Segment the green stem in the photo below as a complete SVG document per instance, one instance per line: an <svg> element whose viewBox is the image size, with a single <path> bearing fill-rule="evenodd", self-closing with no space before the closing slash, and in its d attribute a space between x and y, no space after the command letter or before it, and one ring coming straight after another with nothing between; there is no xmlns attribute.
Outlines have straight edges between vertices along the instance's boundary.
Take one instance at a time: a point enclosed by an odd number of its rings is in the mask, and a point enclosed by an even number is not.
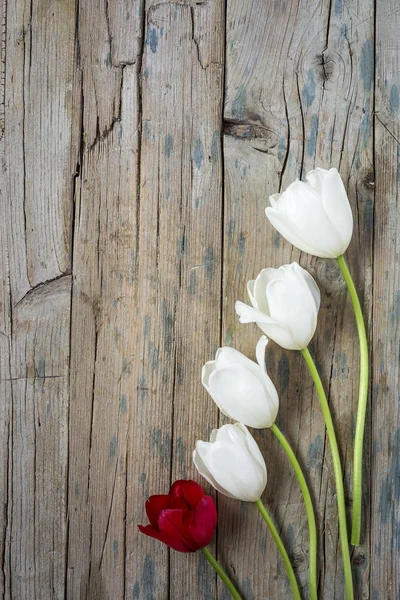
<svg viewBox="0 0 400 600"><path fill-rule="evenodd" d="M263 518L266 523L278 549L285 566L290 583L294 599L297 600L301 600L301 597L298 585L290 560L283 543L276 528L261 499L258 499L256 504Z"/></svg>
<svg viewBox="0 0 400 600"><path fill-rule="evenodd" d="M340 539L344 568L346 595L346 600L353 600L354 596L347 529L343 480L343 476L339 452L333 422L324 388L315 365L308 348L304 348L301 352L308 366L318 393L331 449L336 485Z"/></svg>
<svg viewBox="0 0 400 600"><path fill-rule="evenodd" d="M224 583L229 591L232 597L236 600L243 600L232 582L228 576L209 550L207 546L201 549L203 554L208 561L214 569Z"/></svg>
<svg viewBox="0 0 400 600"><path fill-rule="evenodd" d="M318 600L317 587L317 537L315 516L312 501L308 486L303 473L296 457L286 438L274 422L270 428L279 441L286 453L296 474L303 496L308 519L310 552L309 553L309 584L310 600Z"/></svg>
<svg viewBox="0 0 400 600"><path fill-rule="evenodd" d="M363 444L369 380L368 349L368 345L366 331L361 306L354 283L344 257L343 255L336 258L348 288L354 311L357 327L359 340L360 354L359 396L358 403L354 448L353 481L352 533L351 534L351 543L356 546L360 544L361 526L362 498L362 472Z"/></svg>

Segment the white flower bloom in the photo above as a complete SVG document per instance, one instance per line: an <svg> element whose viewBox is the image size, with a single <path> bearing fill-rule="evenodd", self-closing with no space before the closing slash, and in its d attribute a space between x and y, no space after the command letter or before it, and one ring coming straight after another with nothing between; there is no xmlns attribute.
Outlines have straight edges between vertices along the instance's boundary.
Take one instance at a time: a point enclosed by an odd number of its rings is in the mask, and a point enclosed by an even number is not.
<svg viewBox="0 0 400 600"><path fill-rule="evenodd" d="M285 265L277 269L269 268L262 270L256 279L248 282L247 289L253 307L237 301L235 305L235 309L240 318L241 323L256 322L262 331L281 346L286 349L301 350L307 347L316 329L318 312L320 305L320 292L316 283L310 274L296 263Z"/></svg>
<svg viewBox="0 0 400 600"><path fill-rule="evenodd" d="M265 463L257 444L245 426L239 423L224 426L217 430L213 430L209 442L197 441L193 456L193 461L199 473L218 491L227 496L244 501L255 502L259 499L266 486L267 480L267 472Z"/></svg>
<svg viewBox="0 0 400 600"><path fill-rule="evenodd" d="M271 206L266 208L267 218L282 236L299 249L313 255L324 258L336 258L346 251L350 243L353 230L353 218L346 191L339 173L334 167L328 170L317 168L306 175L307 183L296 180L283 193L274 195L270 197Z"/></svg>
<svg viewBox="0 0 400 600"><path fill-rule="evenodd" d="M248 426L256 428L263 428L270 427L275 421L279 406L279 400L277 391L267 373L265 362L265 350L268 343L266 336L261 336L256 348L256 356L258 364L254 362L235 349L228 347L218 348L214 361L207 362L202 369L202 383L222 412L230 418L241 422Z"/></svg>

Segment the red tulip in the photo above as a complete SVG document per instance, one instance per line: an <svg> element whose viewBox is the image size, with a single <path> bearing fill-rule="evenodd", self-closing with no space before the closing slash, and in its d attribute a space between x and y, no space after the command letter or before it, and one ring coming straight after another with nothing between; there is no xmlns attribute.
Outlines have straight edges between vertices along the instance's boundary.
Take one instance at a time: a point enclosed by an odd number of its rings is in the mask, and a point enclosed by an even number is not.
<svg viewBox="0 0 400 600"><path fill-rule="evenodd" d="M205 495L200 485L190 480L178 480L172 486L168 495L153 495L146 502L146 511L150 524L146 526L137 526L141 532L166 544L173 549L182 552L194 552L206 546L213 538L217 523L217 514L215 505L211 497Z"/></svg>

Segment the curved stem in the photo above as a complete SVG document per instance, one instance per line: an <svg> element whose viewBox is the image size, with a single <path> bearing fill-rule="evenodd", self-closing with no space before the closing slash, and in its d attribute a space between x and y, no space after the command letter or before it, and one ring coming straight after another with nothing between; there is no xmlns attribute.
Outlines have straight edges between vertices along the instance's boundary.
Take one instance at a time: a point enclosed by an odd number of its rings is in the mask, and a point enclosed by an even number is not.
<svg viewBox="0 0 400 600"><path fill-rule="evenodd" d="M332 418L323 385L315 365L308 348L304 348L301 352L308 366L318 393L331 449L336 485L340 539L344 568L346 595L346 600L353 600L354 596L350 557L346 518L344 489L343 482L343 476L339 452Z"/></svg>
<svg viewBox="0 0 400 600"><path fill-rule="evenodd" d="M291 587L294 599L297 600L301 600L301 597L297 581L290 560L283 543L275 526L261 499L258 499L256 504L263 518L266 523L273 538L276 544L282 559L284 563Z"/></svg>
<svg viewBox="0 0 400 600"><path fill-rule="evenodd" d="M310 600L318 600L317 587L317 537L315 516L312 501L308 486L299 463L290 445L285 437L275 423L270 428L282 446L286 453L296 474L303 496L308 519L310 549L309 550L309 588Z"/></svg>
<svg viewBox="0 0 400 600"><path fill-rule="evenodd" d="M228 576L218 562L211 553L208 548L209 547L205 547L201 549L203 554L208 561L214 569L224 583L229 591L232 597L236 600L242 600L241 596Z"/></svg>
<svg viewBox="0 0 400 600"><path fill-rule="evenodd" d="M360 544L361 526L362 496L362 469L363 447L364 432L369 383L368 346L366 331L361 307L357 292L345 259L343 255L336 258L348 288L354 311L358 332L360 352L360 368L359 393L354 448L353 479L353 493L352 524L351 543L356 546Z"/></svg>

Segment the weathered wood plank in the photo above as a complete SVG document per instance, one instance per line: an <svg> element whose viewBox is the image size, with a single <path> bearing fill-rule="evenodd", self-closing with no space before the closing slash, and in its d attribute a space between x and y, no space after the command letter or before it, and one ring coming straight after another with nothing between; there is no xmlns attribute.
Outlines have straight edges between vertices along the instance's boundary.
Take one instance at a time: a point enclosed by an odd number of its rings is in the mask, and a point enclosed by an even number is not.
<svg viewBox="0 0 400 600"><path fill-rule="evenodd" d="M225 106L227 203L225 207L224 302L224 332L232 343L253 356L258 332L243 331L233 312L233 300L245 297L244 281L255 276L261 268L298 260L315 276L322 290L322 308L313 347L325 384L330 391L348 483L351 475L352 450L351 437L357 391L358 355L354 322L344 285L337 268L332 262L312 259L296 251L276 234L266 222L263 211L269 195L315 166L338 166L347 185L356 223L349 259L360 290L371 290L372 190L368 183L372 164L373 50L373 3L313 2L303 6L296 1L265 5L255 2L247 4L232 1L227 4L227 80ZM310 472L320 524L324 521L319 547L321 560L320 588L323 598L336 598L344 594L338 538L335 493L330 454L325 441L323 421L311 382L299 357L271 345L268 358L271 374L281 390L281 408L278 420L296 449L301 462ZM270 462L266 499L279 524L284 524L283 534L294 557L302 584L307 584L307 525L297 486L281 457L280 449L265 435L260 438ZM266 568L252 571L253 558L250 552L234 551L236 544L232 544L231 558L249 573L248 588L271 598L289 594L281 568L275 548L267 535L266 554L269 558ZM368 563L356 560L356 577L361 587L368 587ZM247 508L250 546L257 531L257 515L250 516ZM242 265L243 277L234 273L237 262ZM262 554L256 553L258 564L264 565ZM359 245L363 248L362 258L355 250ZM282 468L287 474L282 482Z"/></svg>
<svg viewBox="0 0 400 600"><path fill-rule="evenodd" d="M400 308L400 285L398 268L400 231L399 208L400 183L399 174L400 155L399 72L400 50L400 17L397 2L378 2L376 17L376 76L375 153L376 188L374 251L373 306L373 365L372 434L373 446L371 475L371 565L371 598L383 598L391 600L400 596L399 536L400 510L399 461L400 451L399 370Z"/></svg>
<svg viewBox="0 0 400 600"><path fill-rule="evenodd" d="M72 181L69 163L71 145L73 46L75 2L1 2L1 71L0 75L1 201L2 292L1 297L1 450L3 463L1 540L2 568L0 591L4 598L62 598L64 593L66 545L66 483L68 427L70 292L70 225L72 206Z"/></svg>
<svg viewBox="0 0 400 600"><path fill-rule="evenodd" d="M206 437L217 422L217 412L212 402L201 389L200 376L202 363L213 355L219 340L221 250L222 170L220 142L222 103L223 3L217 2L192 6L172 3L147 5L146 14L146 39L142 67L142 124L140 200L139 265L137 276L140 287L138 307L139 334L136 357L137 391L136 418L131 429L132 453L127 477L134 487L128 499L128 514L133 515L127 546L135 558L132 570L128 575L127 587L135 598L213 598L215 594L215 578L201 556L170 554L153 540L144 538L137 532L136 524L145 521L144 500L148 494L167 492L173 479L196 476L191 463L191 454L197 436Z"/></svg>
<svg viewBox="0 0 400 600"><path fill-rule="evenodd" d="M133 367L135 358L137 289L136 252L138 243L136 193L138 182L139 121L138 64L141 42L140 2L133 3L123 11L123 3L110 9L108 3L83 2L78 5L79 13L76 63L77 77L75 98L77 121L81 128L76 137L80 148L77 158L75 196L71 352L70 464L69 473L69 520L67 598L118 598L131 597L131 590L125 589L129 564L125 534L132 517L127 514L127 504L133 483L127 480L127 464L130 444L129 425L136 416L133 411L137 391L134 384Z"/></svg>

